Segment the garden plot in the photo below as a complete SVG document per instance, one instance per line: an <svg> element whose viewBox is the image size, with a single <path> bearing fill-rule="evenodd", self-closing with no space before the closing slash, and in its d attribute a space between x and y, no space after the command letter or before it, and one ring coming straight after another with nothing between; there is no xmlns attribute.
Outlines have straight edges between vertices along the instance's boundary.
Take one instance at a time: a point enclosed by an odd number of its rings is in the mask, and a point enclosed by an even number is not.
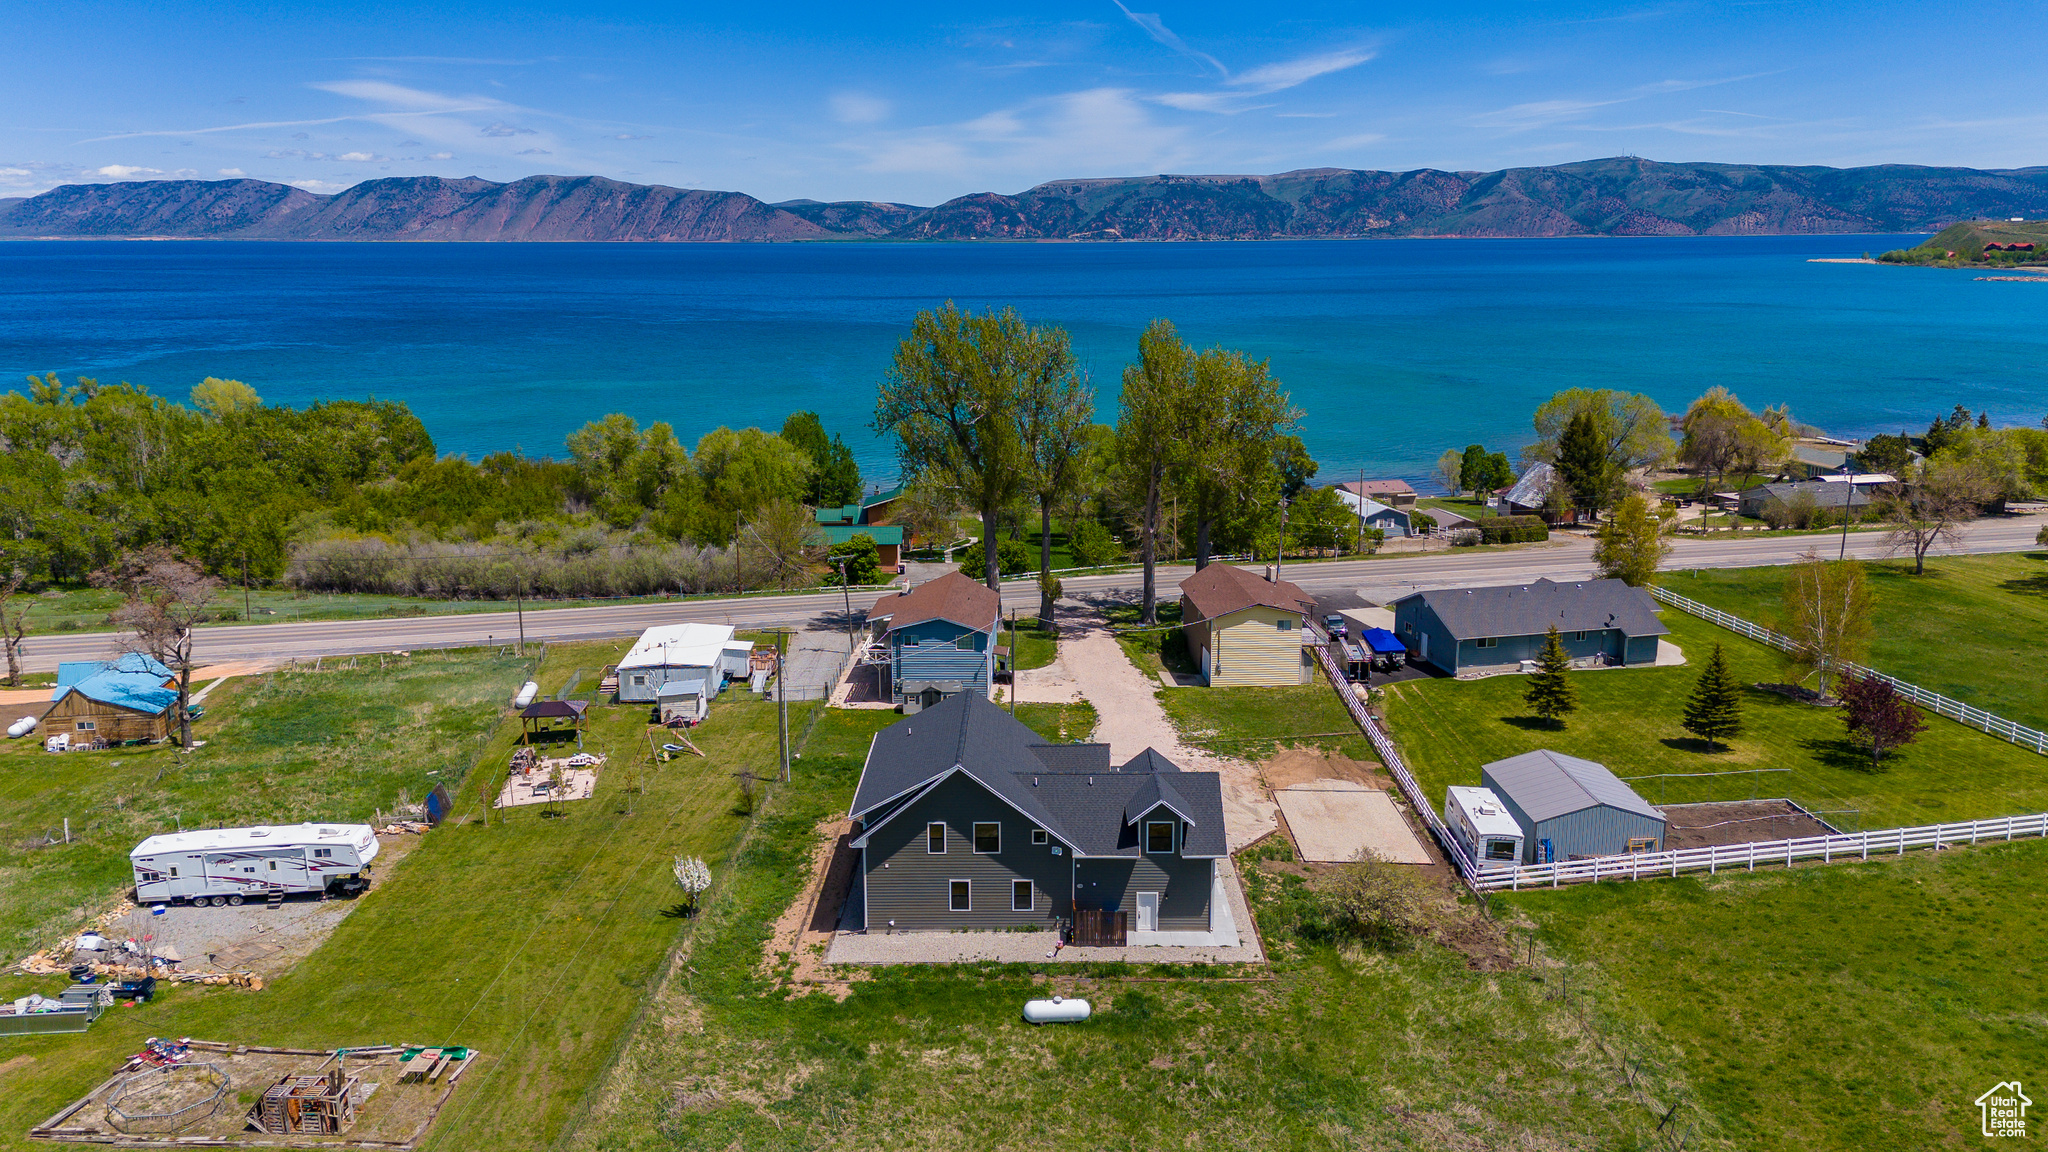
<svg viewBox="0 0 2048 1152"><path fill-rule="evenodd" d="M1667 821L1665 849L1676 850L1754 842L1790 840L1839 834L1837 830L1790 800L1772 799L1758 801L1669 805L1660 808Z"/></svg>
<svg viewBox="0 0 2048 1152"><path fill-rule="evenodd" d="M1316 780L1279 789L1273 792L1295 841L1298 855L1304 862L1339 863L1355 860L1368 849L1382 858L1395 863L1427 865L1432 860L1387 793L1347 780Z"/></svg>

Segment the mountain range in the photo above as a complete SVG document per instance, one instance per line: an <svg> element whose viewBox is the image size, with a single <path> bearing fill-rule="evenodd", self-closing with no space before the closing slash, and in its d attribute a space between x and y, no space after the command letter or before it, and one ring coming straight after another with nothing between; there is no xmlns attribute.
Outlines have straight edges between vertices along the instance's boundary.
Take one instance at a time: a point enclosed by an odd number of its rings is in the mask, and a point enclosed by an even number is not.
<svg viewBox="0 0 2048 1152"><path fill-rule="evenodd" d="M845 239L934 240L1191 240L1437 236L1734 235L1935 231L1959 220L2048 216L2048 167L1999 170L1888 165L1854 168L1657 162L1627 157L1553 166L1477 172L1310 169L1260 176L1171 175L1051 181L1017 194L973 193L930 207L886 202L794 200L770 204L743 193L629 184L599 177L533 176L503 184L478 178L400 177L369 180L330 196L254 179L142 181L62 186L31 198L0 201L0 236L19 238L184 238L355 241L811 241Z"/></svg>

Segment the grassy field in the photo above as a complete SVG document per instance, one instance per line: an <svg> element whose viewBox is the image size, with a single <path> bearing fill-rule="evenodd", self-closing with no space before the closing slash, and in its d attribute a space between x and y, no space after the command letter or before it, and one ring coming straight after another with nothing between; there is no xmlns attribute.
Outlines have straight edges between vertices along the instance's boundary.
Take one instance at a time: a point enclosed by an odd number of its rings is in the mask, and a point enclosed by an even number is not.
<svg viewBox="0 0 2048 1152"><path fill-rule="evenodd" d="M1893 1149L1978 1146L1976 1096L2002 1080L2040 1075L2041 1053L2048 1050L2048 967L2038 943L2048 932L2048 843L2030 842L1907 857L1903 861L1584 887L1504 898L1537 924L1545 944L1584 965L1572 980L1612 984L1616 1010L1653 1021L1664 1042L1684 1052L1691 1088L1734 1146L1754 1150Z"/></svg>
<svg viewBox="0 0 2048 1152"><path fill-rule="evenodd" d="M1053 663L1057 656L1057 640L1054 633L1026 626L1020 621L1014 632L1005 629L1000 637L1002 643L1014 643L1015 653L1014 667L1021 672L1045 667Z"/></svg>
<svg viewBox="0 0 2048 1152"><path fill-rule="evenodd" d="M1162 670L1181 675L1198 675L1201 669L1188 650L1183 632L1178 628L1183 609L1177 597L1170 600L1162 597L1157 604L1157 625L1148 627L1141 622L1139 606L1130 602L1116 602L1107 609L1106 619L1111 630L1120 630L1117 641L1134 665L1148 676L1157 676Z"/></svg>
<svg viewBox="0 0 2048 1152"><path fill-rule="evenodd" d="M147 1035L190 1035L294 1046L411 1040L466 1043L488 1054L427 1141L431 1149L545 1147L581 1113L684 923L668 914L678 899L669 860L680 851L703 856L719 869L745 826L734 771L773 772L777 728L772 705L734 697L720 702L692 738L710 755L648 767L643 707L598 706L585 744L612 756L594 797L550 818L538 807L511 810L482 825L473 787L458 789L458 821L433 832L343 920L326 944L262 992L178 986L152 1006L114 1013L85 1035L32 1038L32 1062L0 1073L0 1147L22 1146L21 1132L100 1079ZM500 773L518 725L492 719L524 670L509 664L475 669L477 708L448 710L429 700L375 707L366 723L401 723L420 715L452 717L409 744L352 756L349 734L310 720L297 730L298 744L233 780L215 780L213 792L259 796L220 800L223 817L297 818L331 810L311 803L282 809L259 793L294 756L305 759L305 796L337 788L336 813L367 817L373 776L351 778L372 760L413 781L436 762L466 766L484 732L483 772ZM623 650L620 644L552 645L539 682L552 692L576 669L597 668ZM327 673L279 682L274 744L293 720L289 693L317 694L373 678L374 673ZM55 992L61 977L0 979L0 996ZM15 880L8 904L27 886Z"/></svg>
<svg viewBox="0 0 2048 1152"><path fill-rule="evenodd" d="M1327 748L1359 760L1376 760L1341 701L1319 674L1310 685L1269 688L1214 688L1198 687L1162 689L1156 695L1187 743L1219 754L1257 761L1284 744Z"/></svg>
<svg viewBox="0 0 2048 1152"><path fill-rule="evenodd" d="M1277 963L1250 981L1221 980L1235 971L1131 964L901 967L865 973L844 1000L783 985L762 971L767 925L796 896L819 823L843 811L872 733L893 717L873 712L827 714L812 735L796 785L777 792L679 952L589 1119L565 1143L573 1149L1009 1148L1052 1145L1091 1148L1513 1148L1559 1150L1647 1148L1658 1118L1643 1100L1672 1100L1683 1087L1658 1070L1630 1089L1609 1051L1650 1051L1628 1025L1566 1007L1527 974L1474 971L1460 952L1432 943L1394 954L1294 939L1283 927L1299 878L1256 877L1253 892ZM1090 998L1100 1013L1087 1027L1034 1030L1017 1019L1022 1000L1056 990Z"/></svg>
<svg viewBox="0 0 2048 1152"><path fill-rule="evenodd" d="M2048 552L1933 557L1924 576L1912 576L1910 562L1874 562L1865 566L1873 597L1875 632L1868 662L1874 667L2035 728L2048 729L2048 694L2041 687L2043 660L2048 656ZM1672 590L1763 625L1775 626L1787 568L1773 567L1671 573L1664 581Z"/></svg>
<svg viewBox="0 0 2048 1152"><path fill-rule="evenodd" d="M1737 682L1781 682L1785 675L1777 653L1670 608L1661 615L1693 666L1572 672L1581 705L1563 731L1549 729L1528 713L1522 701L1527 679L1510 675L1474 681L1426 680L1397 684L1388 691L1387 713L1394 733L1427 795L1439 798L1448 783L1477 783L1481 764L1545 746L1603 763L1622 778L1782 767L1789 772L1636 781L1633 786L1653 804L1788 796L1846 830L1923 824L2048 810L2048 764L2038 755L1933 715L1918 742L1891 756L1874 772L1867 755L1847 742L1839 713L1752 688L1743 690L1745 730L1726 751L1709 751L1679 726L1679 715L1713 643L1723 643Z"/></svg>
<svg viewBox="0 0 2048 1152"><path fill-rule="evenodd" d="M139 839L183 824L199 827L332 820L368 822L375 810L392 811L403 792L417 802L439 781L454 785L469 768L481 735L528 672L531 662L466 652L426 653L357 671L283 671L226 684L209 698L207 714L194 728L205 746L186 756L165 745L51 755L35 739L0 743L0 874L8 894L0 902L0 956L12 959L40 946L131 882L127 854ZM33 847L60 833L68 817L73 843Z"/></svg>

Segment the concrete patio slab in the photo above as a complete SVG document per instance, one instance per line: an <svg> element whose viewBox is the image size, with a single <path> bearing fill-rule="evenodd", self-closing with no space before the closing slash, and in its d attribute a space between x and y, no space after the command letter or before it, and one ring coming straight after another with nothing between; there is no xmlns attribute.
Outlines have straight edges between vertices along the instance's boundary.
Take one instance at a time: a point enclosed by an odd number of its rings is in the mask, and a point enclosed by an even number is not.
<svg viewBox="0 0 2048 1152"><path fill-rule="evenodd" d="M1342 863L1357 859L1368 848L1385 860L1407 864L1432 863L1427 852L1387 793L1348 781L1321 780L1277 790L1274 795L1292 833L1300 859L1313 863Z"/></svg>

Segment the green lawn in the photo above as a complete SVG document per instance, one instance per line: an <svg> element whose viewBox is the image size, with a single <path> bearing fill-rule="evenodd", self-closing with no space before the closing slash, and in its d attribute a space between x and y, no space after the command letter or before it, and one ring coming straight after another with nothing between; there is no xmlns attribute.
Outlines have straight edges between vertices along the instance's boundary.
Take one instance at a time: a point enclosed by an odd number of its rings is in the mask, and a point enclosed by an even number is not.
<svg viewBox="0 0 2048 1152"><path fill-rule="evenodd" d="M2032 841L1908 857L1897 862L1816 866L1785 871L1588 886L1503 898L1538 924L1545 944L1578 962L1573 982L1613 988L1612 1010L1653 1021L1664 1042L1685 1053L1684 1065L1698 1104L1717 1116L1732 1146L1759 1151L1979 1147L1977 1096L1997 1082L2039 1073L2048 1042L2048 966L2039 943L2048 933L2048 843Z"/></svg>
<svg viewBox="0 0 2048 1152"><path fill-rule="evenodd" d="M564 805L557 819L532 806L500 814L488 828L476 821L473 788L459 788L459 821L434 831L360 903L322 947L262 992L180 986L151 1006L113 1013L87 1034L8 1041L35 1061L0 1074L0 1147L18 1147L27 1128L103 1077L147 1035L187 1035L298 1047L403 1040L464 1043L486 1053L426 1142L431 1149L544 1147L587 1105L684 922L664 914L678 899L669 863L678 851L702 855L719 870L748 820L737 812L736 771L773 772L776 726L773 705L733 697L719 702L692 738L711 755L648 768L642 706L598 706L586 744L613 757L592 800ZM382 726L449 714L401 747L352 747L354 728L332 729L316 708L295 719L290 694L317 699L327 676L344 686L375 680L375 672L329 673L280 681L275 712L249 714L269 722L243 739L265 741L238 777L216 779L211 787L223 816L285 820L323 813L365 817L382 773L414 781L433 764L466 765L485 731L484 772L501 773L518 726L494 719L524 669L472 662L473 690L451 675L438 690L476 693L477 706L446 710L430 691L382 703L368 684L354 690L372 698L364 724ZM616 657L623 644L553 645L539 678L544 688ZM0 980L0 995L55 991L62 978ZM120 784L131 803L147 796L140 774ZM24 790L64 791L60 780L21 789L9 809L22 805ZM307 763L305 780L286 771L296 756ZM331 807L319 806L322 788L337 792ZM10 884L10 907L24 885Z"/></svg>
<svg viewBox="0 0 2048 1152"><path fill-rule="evenodd" d="M1891 674L2035 728L2048 729L2048 691L2043 691L2044 660L2048 660L2048 552L2038 552L1932 558L1924 575L1912 576L1910 562L1872 562L1865 566L1873 597L1875 632L1868 663ZM1769 627L1777 625L1786 567L1674 571L1663 580L1671 590Z"/></svg>
<svg viewBox="0 0 2048 1152"><path fill-rule="evenodd" d="M1092 704L1083 701L1068 703L1021 703L1016 706L1015 713L1017 719L1049 741L1061 743L1084 742L1089 739L1097 724L1098 716Z"/></svg>
<svg viewBox="0 0 2048 1152"><path fill-rule="evenodd" d="M1341 701L1319 674L1310 685L1269 688L1234 687L1228 688L1191 687L1160 690L1156 695L1186 742L1215 753L1256 761L1264 758L1282 744L1325 747L1362 761L1376 759Z"/></svg>
<svg viewBox="0 0 2048 1152"><path fill-rule="evenodd" d="M1026 671L1045 667L1053 663L1057 655L1057 640L1055 634L1035 627L1026 627L1021 620L1015 631L1005 630L1002 634L1002 643L1015 643L1014 666L1017 670Z"/></svg>
<svg viewBox="0 0 2048 1152"><path fill-rule="evenodd" d="M1156 605L1157 625L1142 624L1138 605L1128 602L1118 602L1109 607L1106 617L1109 628L1118 632L1117 641L1133 664L1146 674L1155 677L1162 671L1170 671L1179 675L1200 675L1199 666L1187 648L1185 636L1178 626L1183 610L1178 599L1167 599L1162 596Z"/></svg>
<svg viewBox="0 0 2048 1152"><path fill-rule="evenodd" d="M1592 1150L1648 1149L1658 1116L1626 1084L1601 1046L1647 1051L1632 1025L1583 1019L1523 974L1472 971L1462 954L1432 943L1391 954L1293 939L1281 911L1300 880L1254 877L1254 896L1277 963L1242 982L1233 970L1132 964L915 966L867 972L843 1001L822 993L796 995L761 972L768 925L798 893L818 824L843 812L873 732L895 718L875 711L828 713L813 731L795 787L778 791L683 944L684 954L649 1006L589 1119L563 1143L577 1150L872 1148L1514 1148ZM1085 1026L1035 1029L1018 1019L1023 1000L1054 991L1089 997L1099 1014ZM1660 1070L1643 1081L1646 1098L1673 1101L1684 1086Z"/></svg>
<svg viewBox="0 0 2048 1152"><path fill-rule="evenodd" d="M1777 653L1670 608L1661 615L1693 666L1572 672L1581 705L1563 731L1550 730L1528 713L1522 701L1527 679L1509 674L1476 681L1428 680L1396 684L1387 693L1391 729L1428 797L1438 798L1449 783L1477 783L1481 764L1544 746L1603 763L1620 777L1762 768L1791 769L1768 774L1638 781L1633 786L1653 804L1787 796L1848 830L1922 824L2048 810L2048 760L1932 714L1920 739L1872 772L1867 756L1847 743L1840 714L1749 687L1743 692L1745 730L1728 751L1709 752L1679 726L1679 715L1713 643L1724 644L1736 680L1743 685L1786 679Z"/></svg>

